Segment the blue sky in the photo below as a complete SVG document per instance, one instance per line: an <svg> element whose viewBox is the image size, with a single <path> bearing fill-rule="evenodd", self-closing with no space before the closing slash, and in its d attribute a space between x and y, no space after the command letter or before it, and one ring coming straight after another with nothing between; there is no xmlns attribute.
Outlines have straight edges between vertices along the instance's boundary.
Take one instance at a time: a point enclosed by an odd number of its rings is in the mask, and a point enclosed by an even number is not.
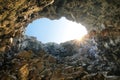
<svg viewBox="0 0 120 80"><path fill-rule="evenodd" d="M59 43L64 42L70 40L72 40L78 37L80 37L78 36L82 34L78 32L81 32L85 30L81 30L79 29L81 28L77 29L79 28L75 26L78 26L82 28L80 29L84 29L81 27L83 25L79 24L79 25L75 22L70 21L63 17L61 19L57 20L52 20L45 18L38 19L29 24L27 28L26 27L26 31L25 34L30 36L34 36L37 37L38 40L44 43L50 42L54 42Z"/></svg>

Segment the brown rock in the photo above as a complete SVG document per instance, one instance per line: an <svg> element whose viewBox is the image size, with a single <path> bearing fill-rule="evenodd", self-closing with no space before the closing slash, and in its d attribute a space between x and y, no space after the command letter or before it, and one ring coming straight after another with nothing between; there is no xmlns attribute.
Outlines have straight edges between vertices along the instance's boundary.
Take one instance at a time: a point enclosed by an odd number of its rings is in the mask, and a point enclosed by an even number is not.
<svg viewBox="0 0 120 80"><path fill-rule="evenodd" d="M20 68L19 71L21 79L22 80L27 80L27 79L29 72L28 68L28 64L26 64Z"/></svg>
<svg viewBox="0 0 120 80"><path fill-rule="evenodd" d="M56 61L55 57L51 56L50 56L47 58L50 63L56 63Z"/></svg>
<svg viewBox="0 0 120 80"><path fill-rule="evenodd" d="M73 73L74 72L74 68L71 66L67 66L69 67L65 67L64 72L65 73Z"/></svg>
<svg viewBox="0 0 120 80"><path fill-rule="evenodd" d="M33 53L30 49L29 51L22 51L17 54L16 57L29 59L32 57Z"/></svg>

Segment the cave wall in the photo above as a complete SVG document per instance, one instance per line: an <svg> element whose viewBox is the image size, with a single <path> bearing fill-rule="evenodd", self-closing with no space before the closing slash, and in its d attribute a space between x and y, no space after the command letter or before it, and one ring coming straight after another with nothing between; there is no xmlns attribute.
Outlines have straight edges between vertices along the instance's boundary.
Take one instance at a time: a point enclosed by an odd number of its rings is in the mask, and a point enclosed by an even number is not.
<svg viewBox="0 0 120 80"><path fill-rule="evenodd" d="M76 40L68 41L64 43L58 44L54 43L50 43L44 44L39 41L34 37L26 36L24 36L20 39L15 37L11 46L7 46L6 52L3 53L5 54L0 54L0 79L3 80L89 80L87 79L96 80L119 80L120 78L120 57L119 59L120 53L120 49L119 51L120 45L120 38L117 40L112 39L108 36L101 34L103 33L98 33L94 31L93 31L86 35L81 42Z"/></svg>
<svg viewBox="0 0 120 80"><path fill-rule="evenodd" d="M10 44L13 40L14 37L16 37L20 38L22 35L24 31L26 26L32 21L38 18L40 18L40 15L38 14L44 7L48 6L48 5L53 3L53 0L6 0L8 1L4 0L0 0L0 44L1 42L0 47L0 52L4 52L6 47L6 45L10 45Z"/></svg>

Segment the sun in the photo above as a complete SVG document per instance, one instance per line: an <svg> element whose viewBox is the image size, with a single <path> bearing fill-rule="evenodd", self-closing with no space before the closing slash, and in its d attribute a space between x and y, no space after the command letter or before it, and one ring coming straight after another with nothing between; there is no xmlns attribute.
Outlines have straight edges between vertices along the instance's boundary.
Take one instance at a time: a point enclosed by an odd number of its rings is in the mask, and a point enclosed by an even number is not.
<svg viewBox="0 0 120 80"><path fill-rule="evenodd" d="M72 40L75 39L80 40L88 33L86 28L82 25L79 23L74 22L70 21L68 21L65 26L65 29L63 29L67 32L65 32L66 36L67 39L68 37L68 40Z"/></svg>

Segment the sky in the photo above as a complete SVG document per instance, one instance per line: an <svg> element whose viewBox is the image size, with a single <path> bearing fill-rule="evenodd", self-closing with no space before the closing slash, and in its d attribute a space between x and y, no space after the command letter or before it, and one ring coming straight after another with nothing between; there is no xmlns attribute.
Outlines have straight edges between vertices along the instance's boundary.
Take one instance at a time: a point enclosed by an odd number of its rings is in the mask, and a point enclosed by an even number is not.
<svg viewBox="0 0 120 80"><path fill-rule="evenodd" d="M87 34L87 32L86 28L82 25L75 22L70 21L63 17L61 19L57 20L51 20L46 18L42 18L35 20L27 26L25 34L30 36L34 36L37 37L38 40L44 43L51 42L61 43L67 41L75 39L80 39L83 35Z"/></svg>

